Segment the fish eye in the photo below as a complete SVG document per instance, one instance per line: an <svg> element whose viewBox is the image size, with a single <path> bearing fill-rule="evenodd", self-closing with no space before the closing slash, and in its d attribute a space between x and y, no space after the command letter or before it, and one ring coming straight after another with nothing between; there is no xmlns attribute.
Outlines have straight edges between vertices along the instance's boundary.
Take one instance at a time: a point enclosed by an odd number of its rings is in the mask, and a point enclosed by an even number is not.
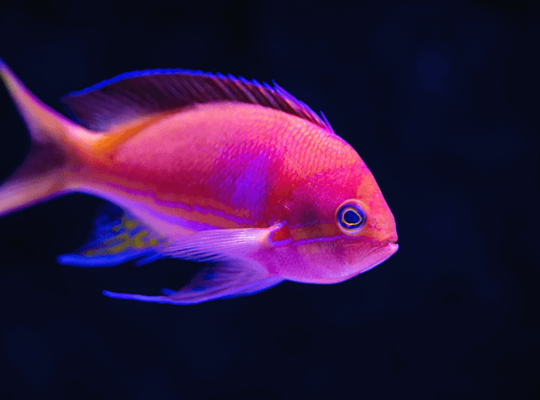
<svg viewBox="0 0 540 400"><path fill-rule="evenodd" d="M366 214L362 207L359 203L355 201L349 200L344 203L338 207L336 215L337 222L339 227L344 233L349 234L355 234L361 231L365 224L366 218Z"/></svg>

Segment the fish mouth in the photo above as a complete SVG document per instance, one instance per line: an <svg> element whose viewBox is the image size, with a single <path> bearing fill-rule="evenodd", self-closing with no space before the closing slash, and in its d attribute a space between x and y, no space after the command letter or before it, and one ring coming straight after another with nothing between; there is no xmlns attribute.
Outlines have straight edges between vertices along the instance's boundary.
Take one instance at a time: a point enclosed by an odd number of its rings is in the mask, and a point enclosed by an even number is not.
<svg viewBox="0 0 540 400"><path fill-rule="evenodd" d="M379 249L387 247L391 250L392 250L392 254L396 251L398 250L399 246L397 243L397 238L392 238L382 242L378 247L377 245L377 249Z"/></svg>
<svg viewBox="0 0 540 400"><path fill-rule="evenodd" d="M392 237L382 242L377 246L372 249L369 253L365 255L365 261L364 259L365 266L361 272L365 272L371 269L389 259L392 255L396 253L399 248L396 237Z"/></svg>
<svg viewBox="0 0 540 400"><path fill-rule="evenodd" d="M389 239L388 239L384 241L379 245L382 246L390 244L397 244L397 238L391 238Z"/></svg>
<svg viewBox="0 0 540 400"><path fill-rule="evenodd" d="M383 242L378 246L375 249L374 253L376 253L379 257L383 257L383 259L379 261L377 265L382 262L386 260L391 256L399 249L399 245L397 243L397 239L392 238Z"/></svg>
<svg viewBox="0 0 540 400"><path fill-rule="evenodd" d="M343 281L368 271L379 265L388 259L394 254L396 253L399 248L396 236L381 242L363 255L360 262L356 262L348 266L355 272L349 272L345 273L341 276L339 281Z"/></svg>

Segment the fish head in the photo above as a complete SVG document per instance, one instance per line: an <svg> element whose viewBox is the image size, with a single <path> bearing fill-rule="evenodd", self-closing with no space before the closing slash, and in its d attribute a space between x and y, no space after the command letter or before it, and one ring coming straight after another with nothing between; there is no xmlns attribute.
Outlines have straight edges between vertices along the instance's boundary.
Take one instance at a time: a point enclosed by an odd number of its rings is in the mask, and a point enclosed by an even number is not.
<svg viewBox="0 0 540 400"><path fill-rule="evenodd" d="M300 261L297 266L281 273L283 277L291 280L312 283L335 283L349 279L372 268L386 260L398 250L395 220L373 176L356 152L352 165L348 165L314 174L295 187L285 206L286 220L291 240L291 248Z"/></svg>

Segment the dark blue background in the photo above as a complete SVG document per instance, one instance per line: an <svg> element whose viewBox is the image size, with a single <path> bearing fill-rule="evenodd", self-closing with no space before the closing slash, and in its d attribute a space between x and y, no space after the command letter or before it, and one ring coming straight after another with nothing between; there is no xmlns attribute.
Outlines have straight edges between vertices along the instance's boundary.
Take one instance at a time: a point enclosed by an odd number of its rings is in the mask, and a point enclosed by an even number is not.
<svg viewBox="0 0 540 400"><path fill-rule="evenodd" d="M340 3L336 1L200 1L162 0L122 4L101 0L88 2L4 0L0 4L0 55L36 95L57 110L63 110L58 97L130 70L171 67L228 73L277 83L316 110L323 110L337 133L353 145L373 172L397 220L401 249L390 260L364 275L338 285L321 286L286 283L255 296L182 307L113 300L100 295L102 289L155 295L161 287L179 287L195 268L194 264L167 259L138 269L130 265L101 269L80 269L57 265L54 258L83 244L100 200L75 194L2 218L0 227L0 399L285 399L298 398L530 399L540 396L538 299L540 273L538 144L539 136L540 7L538 2L442 1L375 1ZM3 179L22 161L29 145L24 127L5 90L0 88L0 172Z"/></svg>

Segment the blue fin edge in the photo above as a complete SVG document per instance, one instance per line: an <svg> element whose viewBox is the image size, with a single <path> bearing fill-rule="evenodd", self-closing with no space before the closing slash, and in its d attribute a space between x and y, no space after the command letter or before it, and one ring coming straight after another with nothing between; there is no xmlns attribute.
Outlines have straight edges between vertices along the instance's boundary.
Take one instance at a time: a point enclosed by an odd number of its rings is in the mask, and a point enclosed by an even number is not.
<svg viewBox="0 0 540 400"><path fill-rule="evenodd" d="M123 73L114 77L103 81L81 90L68 93L62 97L80 96L93 91L101 89L111 84L127 79L147 76L160 75L169 75L182 73L183 74L194 76L202 76L207 77L224 76L219 73L214 74L197 70L173 69L149 69L147 70L133 71L131 72ZM228 75L229 78L235 79L232 75Z"/></svg>
<svg viewBox="0 0 540 400"><path fill-rule="evenodd" d="M62 265L66 265L78 267L109 267L116 266L122 263L139 258L144 254L138 253L122 254L93 257L84 256L76 254L68 254L57 256L57 262ZM141 259L144 262L136 265L143 265L148 257Z"/></svg>

